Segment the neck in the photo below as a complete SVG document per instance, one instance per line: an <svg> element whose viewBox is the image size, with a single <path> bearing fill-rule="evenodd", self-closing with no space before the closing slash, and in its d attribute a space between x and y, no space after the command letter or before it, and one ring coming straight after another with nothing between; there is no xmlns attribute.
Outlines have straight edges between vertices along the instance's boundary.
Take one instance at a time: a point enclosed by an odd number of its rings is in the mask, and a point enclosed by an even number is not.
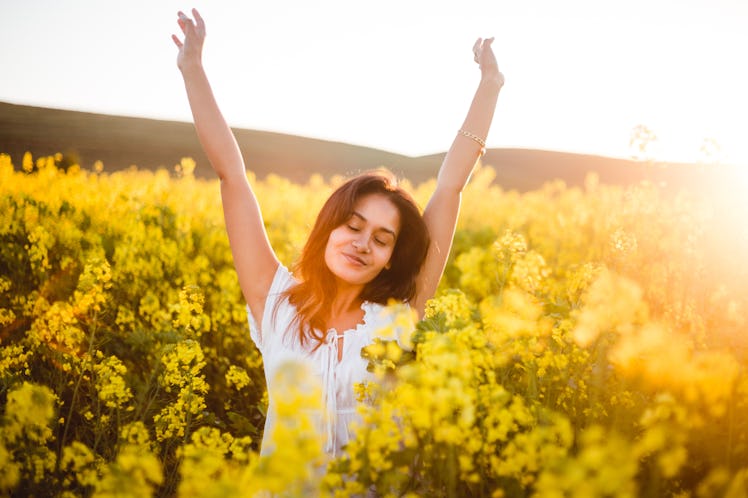
<svg viewBox="0 0 748 498"><path fill-rule="evenodd" d="M333 300L330 310L332 316L339 316L347 313L351 311L360 309L362 303L361 294L362 288L359 286L347 286L342 288L339 286L337 290L335 298Z"/></svg>

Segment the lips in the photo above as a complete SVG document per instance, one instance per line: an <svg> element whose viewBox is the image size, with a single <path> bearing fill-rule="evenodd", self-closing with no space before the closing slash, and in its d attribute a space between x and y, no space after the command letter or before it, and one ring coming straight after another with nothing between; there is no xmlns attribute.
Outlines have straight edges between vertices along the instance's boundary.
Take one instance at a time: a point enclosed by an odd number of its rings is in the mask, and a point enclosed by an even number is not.
<svg viewBox="0 0 748 498"><path fill-rule="evenodd" d="M346 253L342 253L345 259L349 261L351 263L357 266L366 266L366 262L364 260L357 256L350 254Z"/></svg>

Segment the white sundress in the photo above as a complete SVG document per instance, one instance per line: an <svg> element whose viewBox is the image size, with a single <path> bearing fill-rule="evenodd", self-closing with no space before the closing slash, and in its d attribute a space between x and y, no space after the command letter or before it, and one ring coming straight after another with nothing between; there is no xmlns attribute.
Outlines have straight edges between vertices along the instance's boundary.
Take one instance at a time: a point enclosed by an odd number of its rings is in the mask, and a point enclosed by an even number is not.
<svg viewBox="0 0 748 498"><path fill-rule="evenodd" d="M382 312L385 307L376 303L365 302L361 305L364 312L364 321L355 328L339 333L333 329L327 332L324 343L315 350L313 343L302 346L299 342L295 324L296 308L280 295L297 282L285 266L280 264L271 285L265 305L261 326L258 326L248 306L247 311L251 337L262 354L269 401L260 455L267 455L273 451L271 435L276 424L277 400L285 394L275 389L273 379L290 361L305 364L316 374L310 381L318 383L323 396L322 404L328 416L321 413L317 414L326 434L325 452L333 457L337 456L352 437L351 424L359 419L356 410L357 402L353 387L357 383L374 381L374 377L367 369L367 361L361 357L361 349L373 342L377 331L391 324L391 319ZM342 359L338 362L338 340L340 336L344 336Z"/></svg>

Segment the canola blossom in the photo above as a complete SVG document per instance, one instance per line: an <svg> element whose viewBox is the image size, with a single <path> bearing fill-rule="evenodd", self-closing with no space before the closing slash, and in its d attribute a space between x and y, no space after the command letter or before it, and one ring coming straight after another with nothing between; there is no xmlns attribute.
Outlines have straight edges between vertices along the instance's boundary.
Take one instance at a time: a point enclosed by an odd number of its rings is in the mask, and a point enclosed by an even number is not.
<svg viewBox="0 0 748 498"><path fill-rule="evenodd" d="M327 458L316 418L321 400L302 365L289 364L276 381L285 387L272 437L276 452L260 458L258 451L268 402L261 358L250 339L244 306L224 228L217 181L194 178L194 162L185 158L174 171L84 171L75 166L60 170L60 156L33 159L28 153L17 171L6 154L0 157L0 496L121 497L409 496L450 497L745 497L748 493L748 217L736 198L697 190L680 192L646 183L630 187L601 185L592 174L580 189L555 181L524 195L495 186L491 167L479 167L465 192L454 245L437 295L428 303L424 319L418 322L406 306L391 304L392 326L362 352L378 381L356 386L362 423L341 457ZM270 241L283 263L289 266L300 251L318 208L341 179L314 177L303 186L272 175L262 181L249 177L262 208ZM405 187L423 204L436 183Z"/></svg>

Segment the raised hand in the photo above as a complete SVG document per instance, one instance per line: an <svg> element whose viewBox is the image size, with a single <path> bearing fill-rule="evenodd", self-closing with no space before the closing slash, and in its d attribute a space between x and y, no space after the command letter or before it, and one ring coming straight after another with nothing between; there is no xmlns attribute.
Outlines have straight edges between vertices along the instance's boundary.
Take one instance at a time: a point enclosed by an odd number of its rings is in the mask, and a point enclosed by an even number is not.
<svg viewBox="0 0 748 498"><path fill-rule="evenodd" d="M493 37L486 39L478 38L473 46L474 60L479 65L483 79L496 79L502 87L504 81L503 74L499 71L497 62L491 46L494 39Z"/></svg>
<svg viewBox="0 0 748 498"><path fill-rule="evenodd" d="M192 13L194 17L194 21L180 11L178 13L178 24L184 36L183 43L176 35L172 35L172 39L179 50L177 58L177 65L182 72L189 66L201 63L202 51L204 41L206 33L204 21L197 10L193 8Z"/></svg>
<svg viewBox="0 0 748 498"><path fill-rule="evenodd" d="M269 242L257 200L248 181L243 157L232 131L219 108L202 64L202 50L206 33L205 24L197 10L192 9L192 19L182 12L178 12L178 23L184 38L172 34L172 39L179 50L177 63L183 78L198 137L210 164L220 179L225 223L242 292L256 320L261 323L264 312L264 305L279 262Z"/></svg>
<svg viewBox="0 0 748 498"><path fill-rule="evenodd" d="M416 296L409 304L423 317L426 301L433 297L443 273L447 258L452 244L460 206L462 192L478 159L485 147L485 142L493 117L499 93L504 81L491 47L494 38L484 39L478 38L473 47L474 59L481 69L481 79L463 124L456 132L455 138L444 159L438 174L436 188L424 211L423 215L431 238L431 244L425 262L418 277Z"/></svg>

